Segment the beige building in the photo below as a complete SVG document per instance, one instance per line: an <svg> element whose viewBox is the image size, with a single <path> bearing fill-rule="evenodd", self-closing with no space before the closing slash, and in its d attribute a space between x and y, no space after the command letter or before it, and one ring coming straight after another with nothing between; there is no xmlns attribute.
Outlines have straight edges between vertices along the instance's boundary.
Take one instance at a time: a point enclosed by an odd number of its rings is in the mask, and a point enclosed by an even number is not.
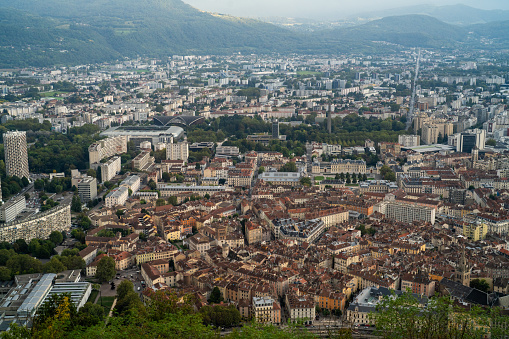
<svg viewBox="0 0 509 339"><path fill-rule="evenodd" d="M127 152L127 136L118 136L116 137L112 137L105 139L99 141L89 146L89 156L90 164L97 163L103 159L111 157L115 155L119 155Z"/></svg>
<svg viewBox="0 0 509 339"><path fill-rule="evenodd" d="M106 207L111 208L116 206L120 206L124 205L128 198L128 190L130 190L126 187L122 186L117 188L113 190L104 198Z"/></svg>
<svg viewBox="0 0 509 339"><path fill-rule="evenodd" d="M154 157L150 157L150 152L146 151L142 151L139 155L134 158L132 162L133 169L143 171L143 170L147 170L155 161Z"/></svg>
<svg viewBox="0 0 509 339"><path fill-rule="evenodd" d="M188 239L188 241L190 250L196 250L203 254L209 250L211 246L212 240L208 237L205 235L199 233Z"/></svg>
<svg viewBox="0 0 509 339"><path fill-rule="evenodd" d="M19 179L24 177L29 178L29 170L26 135L26 132L22 131L11 131L13 132L8 132L3 135L4 145L6 172L7 176L17 176Z"/></svg>
<svg viewBox="0 0 509 339"><path fill-rule="evenodd" d="M428 222L434 225L436 211L434 208L412 204L390 201L392 202L386 202L380 203L385 206L383 206L381 211L388 218L403 222L410 223L414 221L421 221Z"/></svg>
<svg viewBox="0 0 509 339"><path fill-rule="evenodd" d="M22 220L18 222L9 223L0 229L0 241L5 241L11 243L19 239L24 239L28 244L33 238L42 239L47 239L52 231L66 231L70 229L71 225L71 218L70 205L60 205L47 211Z"/></svg>
<svg viewBox="0 0 509 339"><path fill-rule="evenodd" d="M166 145L166 156L167 160L182 160L185 162L189 161L188 160L189 154L189 146L186 138L181 142L177 142L175 143L172 137L170 141L171 142Z"/></svg>
<svg viewBox="0 0 509 339"><path fill-rule="evenodd" d="M119 156L115 156L107 162L100 165L101 169L101 178L102 182L109 181L116 175L121 171L121 159Z"/></svg>
<svg viewBox="0 0 509 339"><path fill-rule="evenodd" d="M366 162L363 160L346 160L341 159L335 160L329 163L323 162L314 162L312 165L312 174L330 174L349 173L353 173L362 174L366 173Z"/></svg>
<svg viewBox="0 0 509 339"><path fill-rule="evenodd" d="M292 322L302 321L306 324L311 324L315 318L315 302L313 298L309 296L303 295L299 296L294 294L286 294L285 301L285 305L288 313Z"/></svg>
<svg viewBox="0 0 509 339"><path fill-rule="evenodd" d="M254 317L257 322L266 324L279 325L281 322L281 308L277 301L270 297L264 296L266 297L253 297L252 307L253 309L252 313Z"/></svg>
<svg viewBox="0 0 509 339"><path fill-rule="evenodd" d="M453 124L442 119L435 119L431 122L424 123L422 127L421 140L422 138L423 143L428 144L433 144L437 143L439 137L451 136L453 133Z"/></svg>

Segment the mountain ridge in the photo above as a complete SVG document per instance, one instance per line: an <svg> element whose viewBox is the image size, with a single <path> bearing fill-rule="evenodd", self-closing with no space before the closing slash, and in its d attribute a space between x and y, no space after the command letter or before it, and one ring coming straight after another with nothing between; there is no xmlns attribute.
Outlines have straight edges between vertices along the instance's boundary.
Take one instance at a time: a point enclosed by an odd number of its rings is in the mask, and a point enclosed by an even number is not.
<svg viewBox="0 0 509 339"><path fill-rule="evenodd" d="M476 36L493 37L500 44L505 44L503 33L492 32L507 24L474 25L467 28L448 24L430 16L418 15L392 16L351 27L336 28L313 33L296 32L256 20L203 12L178 0L48 0L44 1L32 0L0 0L0 67L47 66L92 63L115 60L120 58L141 56L163 58L175 54L227 54L235 52L252 53L279 53L326 54L348 52L368 52L372 53L390 51L403 47L457 48L466 43L475 48ZM468 34L470 28L476 34ZM390 42L391 46L378 42Z"/></svg>

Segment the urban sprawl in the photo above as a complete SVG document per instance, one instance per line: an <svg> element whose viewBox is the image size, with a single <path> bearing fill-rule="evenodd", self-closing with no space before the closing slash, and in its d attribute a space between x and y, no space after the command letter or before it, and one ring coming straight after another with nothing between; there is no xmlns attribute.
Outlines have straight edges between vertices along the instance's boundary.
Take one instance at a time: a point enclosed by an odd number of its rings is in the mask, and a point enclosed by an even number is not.
<svg viewBox="0 0 509 339"><path fill-rule="evenodd" d="M97 300L92 283L97 278L106 283L98 289L104 294L122 280L131 280L142 302L149 302L156 291L169 290L196 296L197 310L217 298L236 307L243 319L278 325L300 320L310 327L326 325L370 328L381 297L411 292L424 307L436 295L448 295L459 305L509 310L509 115L509 74L507 62L492 56L452 55L417 49L386 56L281 56L259 55L205 56L172 56L165 60L144 59L120 61L116 63L45 69L0 70L0 106L3 140L1 167L3 204L0 208L0 261L0 330L6 331L13 322L27 326L39 307L55 293L69 292L78 308ZM26 253L40 261L29 268L16 257ZM114 262L114 271L104 278L104 257Z"/></svg>

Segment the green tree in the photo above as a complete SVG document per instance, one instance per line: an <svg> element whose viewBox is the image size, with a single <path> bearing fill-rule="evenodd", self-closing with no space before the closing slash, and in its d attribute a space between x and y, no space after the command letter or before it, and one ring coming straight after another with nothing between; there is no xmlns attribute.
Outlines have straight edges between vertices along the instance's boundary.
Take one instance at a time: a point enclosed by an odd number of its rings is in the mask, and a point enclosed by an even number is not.
<svg viewBox="0 0 509 339"><path fill-rule="evenodd" d="M279 172L297 172L297 168L295 162L289 161L291 162L288 162L280 168Z"/></svg>
<svg viewBox="0 0 509 339"><path fill-rule="evenodd" d="M265 167L264 166L260 166L258 170L258 174L261 174L265 172Z"/></svg>
<svg viewBox="0 0 509 339"><path fill-rule="evenodd" d="M166 203L165 199L159 198L161 199L157 199L156 202L156 206L164 206Z"/></svg>
<svg viewBox="0 0 509 339"><path fill-rule="evenodd" d="M45 338L59 338L63 337L65 333L72 330L73 326L72 320L76 317L77 313L76 306L71 300L70 294L65 293L63 294L52 294L45 303L42 304L39 308L33 322L33 332L38 334L34 337Z"/></svg>
<svg viewBox="0 0 509 339"><path fill-rule="evenodd" d="M10 281L11 279L11 271L7 267L1 266L0 267L0 281Z"/></svg>
<svg viewBox="0 0 509 339"><path fill-rule="evenodd" d="M168 204L170 204L174 206L176 206L178 204L178 200L176 196L171 196L169 197L168 198Z"/></svg>
<svg viewBox="0 0 509 339"><path fill-rule="evenodd" d="M95 178L96 178L98 183L101 183L102 181L102 167L100 166L98 166L96 172Z"/></svg>
<svg viewBox="0 0 509 339"><path fill-rule="evenodd" d="M447 297L441 297L428 301L427 306L423 307L417 298L410 293L406 292L397 297L385 297L377 306L377 312L370 314L370 321L376 324L376 334L384 338L424 338L477 338L484 337L484 327L490 327L490 318L487 313L475 306L468 310L457 306Z"/></svg>
<svg viewBox="0 0 509 339"><path fill-rule="evenodd" d="M104 308L99 305L91 303L92 302L88 302L78 311L77 318L75 321L77 325L87 328L99 324L104 318L105 314Z"/></svg>
<svg viewBox="0 0 509 339"><path fill-rule="evenodd" d="M300 183L304 186L310 187L312 184L311 178L307 177L303 177L300 179Z"/></svg>
<svg viewBox="0 0 509 339"><path fill-rule="evenodd" d="M151 178L149 182L148 181L148 186L149 186L151 190L156 190L157 186L157 185Z"/></svg>
<svg viewBox="0 0 509 339"><path fill-rule="evenodd" d="M215 305L211 306L205 306L200 309L200 313L203 317L203 321L205 324L212 325L218 327L230 327L237 326L240 322L241 318L240 313L234 305L226 306Z"/></svg>
<svg viewBox="0 0 509 339"><path fill-rule="evenodd" d="M80 195L74 195L72 199L71 205L71 209L73 212L80 213L82 212L82 205L81 200L79 196Z"/></svg>
<svg viewBox="0 0 509 339"><path fill-rule="evenodd" d="M220 291L218 287L214 287L211 293L210 297L208 301L211 303L219 303L224 300L223 299L223 298Z"/></svg>
<svg viewBox="0 0 509 339"><path fill-rule="evenodd" d="M138 295L134 290L133 284L129 281L124 280L119 286L117 292L117 303L115 309L120 314L127 314L130 312L136 312L144 314L146 310Z"/></svg>
<svg viewBox="0 0 509 339"><path fill-rule="evenodd" d="M470 287L477 289L484 292L488 293L490 289L490 285L489 284L486 280L482 279L474 279L470 281Z"/></svg>
<svg viewBox="0 0 509 339"><path fill-rule="evenodd" d="M43 265L43 272L46 273L59 273L66 270L67 269L65 265L59 260L57 258L53 257L50 261Z"/></svg>
<svg viewBox="0 0 509 339"><path fill-rule="evenodd" d="M115 262L113 258L105 256L99 260L95 277L99 280L99 282L103 283L112 279L113 279L116 273L115 266Z"/></svg>
<svg viewBox="0 0 509 339"><path fill-rule="evenodd" d="M496 140L490 138L490 139L487 140L485 144L489 146L496 146L496 142L497 144Z"/></svg>
<svg viewBox="0 0 509 339"><path fill-rule="evenodd" d="M87 171L87 175L93 177L93 178L97 178L97 174L95 170L93 169L88 169Z"/></svg>
<svg viewBox="0 0 509 339"><path fill-rule="evenodd" d="M49 237L49 240L53 242L56 246L57 245L61 244L63 240L63 236L61 232L57 231L52 231Z"/></svg>
<svg viewBox="0 0 509 339"><path fill-rule="evenodd" d="M380 174L381 174L384 180L395 181L396 179L395 173L392 170L389 166L385 165L383 165L380 170Z"/></svg>

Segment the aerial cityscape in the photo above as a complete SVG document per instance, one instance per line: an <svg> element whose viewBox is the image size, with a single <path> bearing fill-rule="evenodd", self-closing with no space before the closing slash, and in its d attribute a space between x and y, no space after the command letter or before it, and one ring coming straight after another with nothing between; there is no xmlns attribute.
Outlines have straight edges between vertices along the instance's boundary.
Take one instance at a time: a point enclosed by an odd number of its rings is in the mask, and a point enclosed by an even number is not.
<svg viewBox="0 0 509 339"><path fill-rule="evenodd" d="M0 338L415 338L509 338L509 35L509 12L505 6L477 9L463 5L385 8L349 7L352 13L332 20L334 13L304 17L282 17L283 0L274 7L274 15L244 14L241 4L222 14L200 11L178 0L136 2L127 0L123 10L117 1L49 0L46 7L36 0L22 0L13 4L0 0L0 90ZM155 21L166 18L171 22L159 29ZM92 16L102 8L105 16ZM144 20L154 14L154 24ZM218 2L220 12L227 2Z"/></svg>

